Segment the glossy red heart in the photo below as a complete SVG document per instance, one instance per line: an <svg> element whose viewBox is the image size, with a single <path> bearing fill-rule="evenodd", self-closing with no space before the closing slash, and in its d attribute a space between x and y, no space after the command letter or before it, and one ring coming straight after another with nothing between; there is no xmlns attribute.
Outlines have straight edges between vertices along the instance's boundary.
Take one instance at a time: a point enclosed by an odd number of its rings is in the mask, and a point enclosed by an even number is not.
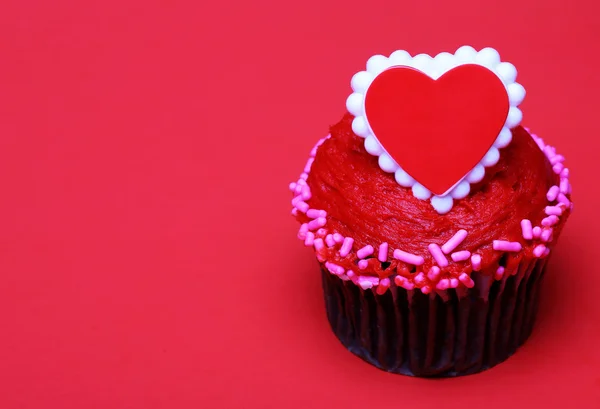
<svg viewBox="0 0 600 409"><path fill-rule="evenodd" d="M409 175L436 195L443 195L478 164L493 144L506 120L509 108L508 95L502 82L493 72L479 65L469 64L451 69L436 80L413 68L396 66L384 71L374 79L365 96L365 111L367 120L372 131L386 151Z"/></svg>

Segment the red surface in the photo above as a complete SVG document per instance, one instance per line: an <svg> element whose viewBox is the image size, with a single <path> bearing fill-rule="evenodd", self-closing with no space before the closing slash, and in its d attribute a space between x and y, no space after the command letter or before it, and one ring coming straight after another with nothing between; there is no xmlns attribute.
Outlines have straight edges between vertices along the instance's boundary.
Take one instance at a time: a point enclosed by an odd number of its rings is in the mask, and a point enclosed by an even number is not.
<svg viewBox="0 0 600 409"><path fill-rule="evenodd" d="M162 408L445 408L484 405L488 408L598 408L600 399L600 303L600 273L598 265L597 171L599 62L597 9L594 1L442 1L435 11L425 2L357 1L250 2L148 1L56 2L6 1L0 5L0 323L0 405L1 409ZM517 66L528 95L523 105L524 123L561 149L572 171L575 210L562 235L549 272L538 326L526 346L507 362L486 373L467 378L433 381L387 375L351 356L330 333L324 314L316 261L296 240L297 223L290 215L288 183L299 173L314 142L342 116L351 78L371 55L406 47L411 53L453 50L467 41L479 48L490 44ZM572 277L568 286L560 283L559 271Z"/></svg>
<svg viewBox="0 0 600 409"><path fill-rule="evenodd" d="M489 69L473 64L453 68L436 80L415 69L404 67L393 67L379 74L369 87L365 96L365 114L372 130L389 155L412 177L435 194L443 195L464 177L483 157L494 142L506 120L509 108L508 95L502 82Z"/></svg>

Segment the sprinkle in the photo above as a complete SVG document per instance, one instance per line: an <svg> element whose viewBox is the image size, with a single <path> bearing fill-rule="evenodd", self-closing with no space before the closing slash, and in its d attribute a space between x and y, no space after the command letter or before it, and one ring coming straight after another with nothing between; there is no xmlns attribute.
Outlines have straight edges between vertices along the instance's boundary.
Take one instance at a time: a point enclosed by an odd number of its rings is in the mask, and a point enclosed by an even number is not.
<svg viewBox="0 0 600 409"><path fill-rule="evenodd" d="M329 234L325 237L325 241L328 247L333 247L335 244L335 242L332 235L330 234Z"/></svg>
<svg viewBox="0 0 600 409"><path fill-rule="evenodd" d="M533 238L537 238L536 239L540 237L542 231L540 226L535 226L532 231L533 237Z"/></svg>
<svg viewBox="0 0 600 409"><path fill-rule="evenodd" d="M414 284L409 281L404 277L399 275L397 275L394 280L394 281L396 285L406 289L407 290L413 290L415 286L414 285Z"/></svg>
<svg viewBox="0 0 600 409"><path fill-rule="evenodd" d="M531 221L527 219L523 219L521 222L522 235L524 239L529 240L533 238L532 226Z"/></svg>
<svg viewBox="0 0 600 409"><path fill-rule="evenodd" d="M301 240L304 240L308 231L308 225L309 224L305 223L300 226L298 234L298 238Z"/></svg>
<svg viewBox="0 0 600 409"><path fill-rule="evenodd" d="M558 217L554 215L552 215L542 219L541 223L542 225L543 226L548 227L552 226L558 222Z"/></svg>
<svg viewBox="0 0 600 409"><path fill-rule="evenodd" d="M559 203L561 203L567 206L571 205L570 204L570 201L566 196L565 194L561 193L559 193L558 198Z"/></svg>
<svg viewBox="0 0 600 409"><path fill-rule="evenodd" d="M402 261L408 264L413 264L411 265L419 266L423 264L424 262L424 258L413 254L402 251L403 250L396 249L393 253L393 257L398 260Z"/></svg>
<svg viewBox="0 0 600 409"><path fill-rule="evenodd" d="M300 212L304 213L309 209L309 205L305 202L303 201L299 201L301 202L298 202L297 206L296 206Z"/></svg>
<svg viewBox="0 0 600 409"><path fill-rule="evenodd" d="M339 275L344 274L344 268L336 264L329 262L327 262L326 261L325 266L328 270L334 274ZM348 275L350 275L349 272Z"/></svg>
<svg viewBox="0 0 600 409"><path fill-rule="evenodd" d="M551 241L553 230L552 228L544 228L540 236L540 239L545 242L547 242Z"/></svg>
<svg viewBox="0 0 600 409"><path fill-rule="evenodd" d="M548 191L546 196L548 200L548 201L552 202L552 201L556 200L557 196L559 192L559 187L555 185L553 185Z"/></svg>
<svg viewBox="0 0 600 409"><path fill-rule="evenodd" d="M358 265L359 269L363 270L367 268L368 266L368 261L363 259L358 261Z"/></svg>
<svg viewBox="0 0 600 409"><path fill-rule="evenodd" d="M388 253L388 247L389 249L388 243L384 242L379 247L378 256L378 260L381 262L385 262L387 261Z"/></svg>
<svg viewBox="0 0 600 409"><path fill-rule="evenodd" d="M430 281L436 281L440 274L441 269L437 266L432 266L427 275Z"/></svg>
<svg viewBox="0 0 600 409"><path fill-rule="evenodd" d="M324 244L323 239L319 238L314 240L314 246L316 251L319 251L323 249L324 248Z"/></svg>
<svg viewBox="0 0 600 409"><path fill-rule="evenodd" d="M327 212L323 210L311 209L309 209L306 213L306 215L310 218L315 219L321 217L325 217L327 216Z"/></svg>
<svg viewBox="0 0 600 409"><path fill-rule="evenodd" d="M458 280L464 284L467 288L473 288L475 284L473 280L471 279L467 273L463 273L459 276Z"/></svg>
<svg viewBox="0 0 600 409"><path fill-rule="evenodd" d="M291 182L289 185L289 190L293 192L295 191L297 184L296 182Z"/></svg>
<svg viewBox="0 0 600 409"><path fill-rule="evenodd" d="M298 209L294 207L291 212L291 213L293 216L297 216L298 214Z"/></svg>
<svg viewBox="0 0 600 409"><path fill-rule="evenodd" d="M373 254L374 253L374 249L371 245L367 245L357 251L357 256L362 259Z"/></svg>
<svg viewBox="0 0 600 409"><path fill-rule="evenodd" d="M436 288L440 290L445 290L449 288L450 286L450 280L448 279L442 279L437 283Z"/></svg>
<svg viewBox="0 0 600 409"><path fill-rule="evenodd" d="M560 174L564 168L564 165L561 163L557 163L553 166L553 170L556 174Z"/></svg>
<svg viewBox="0 0 600 409"><path fill-rule="evenodd" d="M481 267L481 256L477 254L475 254L471 256L471 261L472 267L474 271L479 271Z"/></svg>
<svg viewBox="0 0 600 409"><path fill-rule="evenodd" d="M466 251L461 251L452 253L451 256L452 260L455 262L464 261L469 259L471 255L471 253L470 252L465 250Z"/></svg>
<svg viewBox="0 0 600 409"><path fill-rule="evenodd" d="M421 288L421 292L424 294L429 294L431 291L431 287L427 285Z"/></svg>
<svg viewBox="0 0 600 409"><path fill-rule="evenodd" d="M560 175L561 178L567 178L569 177L569 173L570 173L568 168L564 168Z"/></svg>
<svg viewBox="0 0 600 409"><path fill-rule="evenodd" d="M314 244L314 235L312 232L308 232L306 233L305 246L313 246Z"/></svg>
<svg viewBox="0 0 600 409"><path fill-rule="evenodd" d="M503 276L505 271L505 268L501 266L499 266L495 274L495 279L498 280L502 279Z"/></svg>
<svg viewBox="0 0 600 409"><path fill-rule="evenodd" d="M319 236L324 237L326 234L327 230L323 228L321 228L317 230L316 235Z"/></svg>
<svg viewBox="0 0 600 409"><path fill-rule="evenodd" d="M559 154L554 156L550 159L550 163L553 165L560 162L564 162L565 159L564 156Z"/></svg>
<svg viewBox="0 0 600 409"><path fill-rule="evenodd" d="M547 249L545 245L541 244L539 244L534 248L533 253L535 257L539 258L543 256L546 250Z"/></svg>
<svg viewBox="0 0 600 409"><path fill-rule="evenodd" d="M326 218L322 217L319 217L319 218L312 220L308 223L309 230L314 230L319 228L325 226L326 222Z"/></svg>
<svg viewBox="0 0 600 409"><path fill-rule="evenodd" d="M358 285L364 290L371 288L375 285L377 285L379 280L377 278L377 283L376 283L369 279L373 278L371 277L360 276L358 279Z"/></svg>
<svg viewBox="0 0 600 409"><path fill-rule="evenodd" d="M315 157L310 157L307 162L305 166L304 171L305 173L309 173L312 165L315 159L313 158Z"/></svg>
<svg viewBox="0 0 600 409"><path fill-rule="evenodd" d="M561 207L557 206L546 206L545 211L546 214L549 215L554 215L559 216L561 215L563 211Z"/></svg>
<svg viewBox="0 0 600 409"><path fill-rule="evenodd" d="M304 180L305 181L307 180L308 176L308 174L307 173L303 173L300 175L300 179Z"/></svg>
<svg viewBox="0 0 600 409"><path fill-rule="evenodd" d="M569 189L569 182L567 178L562 178L560 181L560 192L564 194L567 194Z"/></svg>
<svg viewBox="0 0 600 409"><path fill-rule="evenodd" d="M418 285L423 284L425 280L425 276L423 272L419 272L414 278L413 281Z"/></svg>
<svg viewBox="0 0 600 409"><path fill-rule="evenodd" d="M467 231L463 229L461 229L441 247L441 251L442 250L444 254L448 254L452 252L467 236Z"/></svg>
<svg viewBox="0 0 600 409"><path fill-rule="evenodd" d="M390 282L389 278L385 278L381 280L380 281L380 282L378 286L377 287L377 291L376 289L377 294L381 295L385 293L390 286L391 283Z"/></svg>
<svg viewBox="0 0 600 409"><path fill-rule="evenodd" d="M493 243L493 249L498 251L513 252L517 252L521 250L522 248L521 244L518 242L513 242L501 240L494 240Z"/></svg>
<svg viewBox="0 0 600 409"><path fill-rule="evenodd" d="M438 245L434 243L430 243L428 247L429 251L437 263L440 267L444 267L448 266L448 261L444 256L444 255L442 251Z"/></svg>
<svg viewBox="0 0 600 409"><path fill-rule="evenodd" d="M343 240L344 239L342 235L338 233L334 233L333 236L334 241L337 243L341 243Z"/></svg>
<svg viewBox="0 0 600 409"><path fill-rule="evenodd" d="M450 281L450 288L457 288L459 284L459 280L455 278L451 278Z"/></svg>
<svg viewBox="0 0 600 409"><path fill-rule="evenodd" d="M301 194L302 190L302 186L299 182L303 182L305 181L300 179L297 184L294 190L294 194L299 195Z"/></svg>
<svg viewBox="0 0 600 409"><path fill-rule="evenodd" d="M309 187L305 185L305 186L302 187L301 192L302 197L305 201L310 199L312 197L311 192Z"/></svg>
<svg viewBox="0 0 600 409"><path fill-rule="evenodd" d="M344 240L339 252L341 257L345 257L350 253L354 241L355 240L349 237L346 237Z"/></svg>
<svg viewBox="0 0 600 409"><path fill-rule="evenodd" d="M346 273L347 277L350 278L354 277L355 275L355 274L352 270L348 270Z"/></svg>

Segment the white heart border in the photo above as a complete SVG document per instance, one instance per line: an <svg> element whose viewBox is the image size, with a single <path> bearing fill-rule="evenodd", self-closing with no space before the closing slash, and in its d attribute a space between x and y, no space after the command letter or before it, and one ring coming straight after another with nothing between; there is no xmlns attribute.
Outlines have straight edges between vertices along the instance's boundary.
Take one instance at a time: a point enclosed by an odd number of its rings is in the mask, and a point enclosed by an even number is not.
<svg viewBox="0 0 600 409"><path fill-rule="evenodd" d="M355 117L352 123L352 130L356 135L365 139L364 145L367 153L378 157L379 168L388 173L394 173L397 183L404 187L411 188L414 197L424 200L430 199L431 204L439 214L445 214L452 209L454 201L466 197L470 191L471 183L476 183L482 180L485 174L485 168L495 165L499 159L499 149L506 147L511 142L512 136L511 129L519 125L522 119L522 112L518 107L525 97L525 89L515 81L517 74L516 68L510 62L502 62L498 52L492 48L484 48L478 52L472 46L462 46L453 54L444 51L433 57L426 54L419 54L413 57L404 50L395 51L388 57L381 55L372 56L367 62L365 71L359 72L352 77L351 86L354 92L346 99L347 110ZM435 80L451 69L464 64L477 64L485 67L497 75L503 83L508 95L510 106L505 124L493 145L478 164L447 192L440 196L433 196L429 190L417 182L396 163L377 139L369 126L364 107L365 94L375 77L388 68L395 66L406 66L418 69Z"/></svg>

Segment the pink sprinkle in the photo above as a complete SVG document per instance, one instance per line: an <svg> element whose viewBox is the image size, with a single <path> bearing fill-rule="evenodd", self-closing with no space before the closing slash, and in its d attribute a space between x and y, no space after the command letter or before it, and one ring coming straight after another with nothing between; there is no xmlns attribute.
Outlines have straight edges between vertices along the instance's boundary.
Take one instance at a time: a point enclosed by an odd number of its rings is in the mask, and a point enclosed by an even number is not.
<svg viewBox="0 0 600 409"><path fill-rule="evenodd" d="M397 275L394 280L396 285L406 289L407 290L413 290L415 286L414 285L414 284L409 281L404 277L399 275Z"/></svg>
<svg viewBox="0 0 600 409"><path fill-rule="evenodd" d="M513 252L517 252L521 250L522 248L521 244L518 242L513 242L501 240L494 240L493 243L493 249L498 251Z"/></svg>
<svg viewBox="0 0 600 409"><path fill-rule="evenodd" d="M448 261L445 257L442 251L438 245L434 243L430 243L428 247L429 251L437 263L440 267L444 267L448 266Z"/></svg>
<svg viewBox="0 0 600 409"><path fill-rule="evenodd" d="M546 246L542 244L539 244L534 248L533 253L535 257L539 258L543 256L546 250Z"/></svg>
<svg viewBox="0 0 600 409"><path fill-rule="evenodd" d="M327 212L323 210L311 209L309 209L306 213L306 215L310 218L315 219L321 217L325 218L327 216Z"/></svg>
<svg viewBox="0 0 600 409"><path fill-rule="evenodd" d="M455 278L451 278L450 281L450 288L457 288L459 284L459 280Z"/></svg>
<svg viewBox="0 0 600 409"><path fill-rule="evenodd" d="M319 238L314 240L314 246L316 251L319 251L323 249L324 248L324 244L323 239Z"/></svg>
<svg viewBox="0 0 600 409"><path fill-rule="evenodd" d="M555 200L559 192L559 187L555 185L553 185L548 191L546 196L549 202L550 201L551 202Z"/></svg>
<svg viewBox="0 0 600 409"><path fill-rule="evenodd" d="M301 240L304 240L308 231L308 225L309 224L305 223L300 226L298 234L298 238Z"/></svg>
<svg viewBox="0 0 600 409"><path fill-rule="evenodd" d="M358 279L358 285L364 290L366 290L375 286L379 283L379 279L372 277L360 276Z"/></svg>
<svg viewBox="0 0 600 409"><path fill-rule="evenodd" d="M425 280L425 276L422 271L415 276L413 280L417 285L422 285Z"/></svg>
<svg viewBox="0 0 600 409"><path fill-rule="evenodd" d="M309 209L309 205L305 202L303 201L299 201L301 202L298 202L297 206L296 206L300 212L304 213Z"/></svg>
<svg viewBox="0 0 600 409"><path fill-rule="evenodd" d="M522 234L523 238L527 240L531 240L533 237L532 226L531 221L527 219L523 219L521 222Z"/></svg>
<svg viewBox="0 0 600 409"><path fill-rule="evenodd" d="M388 243L384 242L379 246L378 259L381 262L386 262L388 257L388 247L389 249Z"/></svg>
<svg viewBox="0 0 600 409"><path fill-rule="evenodd" d="M561 207L557 206L546 206L545 211L546 214L549 215L554 215L559 216L561 215L563 211Z"/></svg>
<svg viewBox="0 0 600 409"><path fill-rule="evenodd" d="M553 170L556 174L560 174L564 168L564 165L561 163L557 163L553 166Z"/></svg>
<svg viewBox="0 0 600 409"><path fill-rule="evenodd" d="M463 229L461 229L451 238L444 244L442 245L441 249L444 254L448 254L452 252L467 236L467 231Z"/></svg>
<svg viewBox="0 0 600 409"><path fill-rule="evenodd" d="M477 254L475 254L471 256L471 261L472 267L474 271L479 271L481 267L481 256Z"/></svg>
<svg viewBox="0 0 600 409"><path fill-rule="evenodd" d="M368 266L368 261L366 260L360 260L359 259L358 264L359 269L363 270L367 268Z"/></svg>
<svg viewBox="0 0 600 409"><path fill-rule="evenodd" d="M565 159L564 156L559 154L560 155L555 155L551 160L550 158L550 163L553 165L560 162L564 162Z"/></svg>
<svg viewBox="0 0 600 409"><path fill-rule="evenodd" d="M565 194L561 193L559 193L558 198L559 203L561 203L567 206L567 208L570 204L570 201L566 196Z"/></svg>
<svg viewBox="0 0 600 409"><path fill-rule="evenodd" d="M459 277L458 279L468 288L473 288L475 284L473 280L471 279L467 273L462 273Z"/></svg>
<svg viewBox="0 0 600 409"><path fill-rule="evenodd" d="M319 217L319 218L312 220L309 222L308 223L309 230L314 230L322 227L325 226L326 222L326 218L322 217Z"/></svg>
<svg viewBox="0 0 600 409"><path fill-rule="evenodd" d="M464 261L469 259L471 255L472 254L468 251L464 250L464 251L455 252L451 254L451 257L454 262Z"/></svg>
<svg viewBox="0 0 600 409"><path fill-rule="evenodd" d="M390 282L389 278L385 278L381 280L376 290L377 294L381 295L385 293L390 286L391 283Z"/></svg>
<svg viewBox="0 0 600 409"><path fill-rule="evenodd" d="M305 167L304 170L305 173L309 173L312 165L314 161L314 157L310 157L307 162Z"/></svg>
<svg viewBox="0 0 600 409"><path fill-rule="evenodd" d="M505 271L504 267L500 266L499 266L495 274L495 279L498 280L502 279L503 276Z"/></svg>
<svg viewBox="0 0 600 409"><path fill-rule="evenodd" d="M393 253L393 257L398 260L402 261L408 264L413 264L411 265L419 266L423 264L424 262L424 258L413 254L402 251L403 250L396 249Z"/></svg>
<svg viewBox="0 0 600 409"><path fill-rule="evenodd" d="M300 176L300 180L301 179L305 181L307 180L308 176L309 175L305 172L306 173L302 173Z"/></svg>
<svg viewBox="0 0 600 409"><path fill-rule="evenodd" d="M441 271L439 267L437 266L432 266L427 275L430 281L436 281L439 276Z"/></svg>
<svg viewBox="0 0 600 409"><path fill-rule="evenodd" d="M305 246L313 246L314 242L314 234L311 232L307 232L306 234L306 238L304 244L305 242Z"/></svg>
<svg viewBox="0 0 600 409"><path fill-rule="evenodd" d="M424 294L429 294L431 291L431 287L427 285L421 288L421 292Z"/></svg>
<svg viewBox="0 0 600 409"><path fill-rule="evenodd" d="M334 233L333 236L334 241L337 243L341 243L343 240L344 239L342 235L338 233Z"/></svg>
<svg viewBox="0 0 600 409"><path fill-rule="evenodd" d="M295 191L297 184L296 182L291 182L289 185L289 190L293 192Z"/></svg>
<svg viewBox="0 0 600 409"><path fill-rule="evenodd" d="M555 225L558 221L559 220L557 216L553 215L543 218L541 222L542 226L549 227Z"/></svg>
<svg viewBox="0 0 600 409"><path fill-rule="evenodd" d="M552 228L545 228L547 229L543 229L542 234L541 232L540 238L542 241L547 242L551 241L553 230Z"/></svg>
<svg viewBox="0 0 600 409"><path fill-rule="evenodd" d="M567 178L569 177L569 173L570 173L568 168L564 168L560 175L561 178Z"/></svg>
<svg viewBox="0 0 600 409"><path fill-rule="evenodd" d="M560 192L564 194L567 194L569 189L569 180L566 178L562 178L560 181Z"/></svg>
<svg viewBox="0 0 600 409"><path fill-rule="evenodd" d="M355 273L351 270L348 270L346 273L347 277L351 279L351 278L355 277Z"/></svg>
<svg viewBox="0 0 600 409"><path fill-rule="evenodd" d="M335 242L332 235L330 234L329 234L325 237L325 241L328 247L333 247L335 244Z"/></svg>
<svg viewBox="0 0 600 409"><path fill-rule="evenodd" d="M305 201L310 199L312 197L310 189L308 186L303 186L301 192L302 197Z"/></svg>
<svg viewBox="0 0 600 409"><path fill-rule="evenodd" d="M326 262L325 265L325 266L328 270L334 274L339 275L344 274L344 268L336 264L330 262Z"/></svg>
<svg viewBox="0 0 600 409"><path fill-rule="evenodd" d="M436 288L440 290L445 290L449 288L450 286L450 280L448 279L442 279L437 283Z"/></svg>
<svg viewBox="0 0 600 409"><path fill-rule="evenodd" d="M341 257L345 257L350 253L354 241L355 240L349 237L346 237L344 240L342 245L340 249L340 255Z"/></svg>
<svg viewBox="0 0 600 409"><path fill-rule="evenodd" d="M374 248L370 245L368 245L358 250L356 254L357 254L358 258L362 258L361 259L371 255L374 253Z"/></svg>
<svg viewBox="0 0 600 409"><path fill-rule="evenodd" d="M294 192L296 195L300 195L302 191L302 185L299 183L295 186ZM305 181L301 179L297 182L304 182Z"/></svg>
<svg viewBox="0 0 600 409"><path fill-rule="evenodd" d="M536 239L540 237L542 231L540 226L535 226L532 231L533 237L533 238L537 238Z"/></svg>
<svg viewBox="0 0 600 409"><path fill-rule="evenodd" d="M299 187L301 188L303 186L307 185L306 181L303 179L299 179L297 182L298 185L297 188Z"/></svg>
<svg viewBox="0 0 600 409"><path fill-rule="evenodd" d="M291 213L293 216L297 216L298 214L298 210L297 208L293 208L291 212Z"/></svg>
<svg viewBox="0 0 600 409"><path fill-rule="evenodd" d="M319 236L324 237L326 234L327 233L326 229L322 228L321 228L317 230L316 235Z"/></svg>

